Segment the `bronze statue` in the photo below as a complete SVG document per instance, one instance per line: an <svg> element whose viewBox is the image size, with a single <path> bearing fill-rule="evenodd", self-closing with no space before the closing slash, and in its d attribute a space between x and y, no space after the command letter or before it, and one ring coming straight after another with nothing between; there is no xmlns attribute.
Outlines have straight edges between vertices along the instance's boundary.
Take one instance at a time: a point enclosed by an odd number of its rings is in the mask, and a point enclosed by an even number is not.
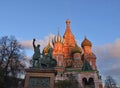
<svg viewBox="0 0 120 88"><path fill-rule="evenodd" d="M41 54L40 51L40 47L39 43L36 47L35 42L37 40L33 39L33 44L34 52L32 60L33 67L36 68L51 68L56 66L57 65L57 61L52 57L52 50L53 52L52 46L50 49L49 47L48 54L46 55L43 54L45 53Z"/></svg>
<svg viewBox="0 0 120 88"><path fill-rule="evenodd" d="M33 46L34 50L33 59L33 66L34 68L36 64L38 64L40 57L40 47L39 43L36 47L35 42L37 40L33 39Z"/></svg>

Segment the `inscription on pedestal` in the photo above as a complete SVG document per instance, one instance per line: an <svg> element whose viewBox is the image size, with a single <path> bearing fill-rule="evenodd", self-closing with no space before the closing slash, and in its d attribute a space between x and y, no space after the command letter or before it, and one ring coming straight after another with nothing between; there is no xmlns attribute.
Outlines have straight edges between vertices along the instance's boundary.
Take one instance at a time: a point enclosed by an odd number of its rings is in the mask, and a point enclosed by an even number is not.
<svg viewBox="0 0 120 88"><path fill-rule="evenodd" d="M50 77L33 77L31 76L29 80L29 88L39 88L37 87L42 88L50 88Z"/></svg>

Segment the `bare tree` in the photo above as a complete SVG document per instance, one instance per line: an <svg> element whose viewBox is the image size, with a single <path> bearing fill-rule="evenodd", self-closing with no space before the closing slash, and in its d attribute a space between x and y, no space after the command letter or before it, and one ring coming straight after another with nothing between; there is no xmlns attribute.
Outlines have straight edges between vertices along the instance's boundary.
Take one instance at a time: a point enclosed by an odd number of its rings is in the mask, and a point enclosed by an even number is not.
<svg viewBox="0 0 120 88"><path fill-rule="evenodd" d="M105 82L105 87L103 88L117 88L115 80L110 76L107 76Z"/></svg>
<svg viewBox="0 0 120 88"><path fill-rule="evenodd" d="M15 38L14 36L9 36L11 37L5 36L1 38L0 41L0 68L2 68L4 73L5 78L6 77L8 76L12 76L16 77L18 73L22 71L24 69L24 65L22 63L21 65L21 60L24 59L24 55L25 56L23 52L23 48L20 44Z"/></svg>

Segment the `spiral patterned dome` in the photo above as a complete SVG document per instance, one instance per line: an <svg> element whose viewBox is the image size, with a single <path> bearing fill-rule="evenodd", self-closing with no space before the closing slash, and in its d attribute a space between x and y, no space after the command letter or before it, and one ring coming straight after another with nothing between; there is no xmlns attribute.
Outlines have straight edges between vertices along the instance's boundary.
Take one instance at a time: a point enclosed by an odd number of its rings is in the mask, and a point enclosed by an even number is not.
<svg viewBox="0 0 120 88"><path fill-rule="evenodd" d="M47 46L43 49L43 53L46 54L47 54L49 49L52 48L50 44L50 41Z"/></svg>
<svg viewBox="0 0 120 88"><path fill-rule="evenodd" d="M85 38L81 44L81 47L88 46L92 47L92 45L91 41L89 41L85 36Z"/></svg>
<svg viewBox="0 0 120 88"><path fill-rule="evenodd" d="M63 43L63 39L59 34L59 33L58 31L58 35L55 36L52 41L53 45L55 44L53 43L61 42L59 43Z"/></svg>
<svg viewBox="0 0 120 88"><path fill-rule="evenodd" d="M74 46L71 52L72 54L77 53L82 53L82 49L76 44L75 43L75 48Z"/></svg>

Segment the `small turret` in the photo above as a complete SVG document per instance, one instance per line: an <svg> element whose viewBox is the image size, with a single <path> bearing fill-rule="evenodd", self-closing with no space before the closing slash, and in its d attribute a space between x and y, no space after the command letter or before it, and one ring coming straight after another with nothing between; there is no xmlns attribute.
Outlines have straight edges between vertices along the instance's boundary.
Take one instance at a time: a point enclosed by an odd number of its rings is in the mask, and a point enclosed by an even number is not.
<svg viewBox="0 0 120 88"><path fill-rule="evenodd" d="M68 20L70 19L66 20L66 25L69 26L70 24L70 20Z"/></svg>
<svg viewBox="0 0 120 88"><path fill-rule="evenodd" d="M91 47L92 49L92 45L91 41L89 41L85 36L85 38L81 44L82 49L83 47L84 54L88 54L92 53Z"/></svg>

